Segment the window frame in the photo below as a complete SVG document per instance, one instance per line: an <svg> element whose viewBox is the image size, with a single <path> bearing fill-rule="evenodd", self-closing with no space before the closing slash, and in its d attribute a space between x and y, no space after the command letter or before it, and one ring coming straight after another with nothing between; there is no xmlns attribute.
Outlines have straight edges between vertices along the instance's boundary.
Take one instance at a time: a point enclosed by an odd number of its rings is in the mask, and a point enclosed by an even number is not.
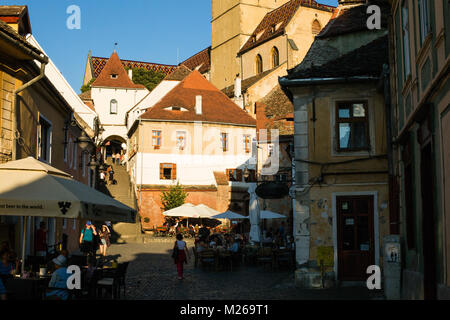
<svg viewBox="0 0 450 320"><path fill-rule="evenodd" d="M336 147L336 151L340 153L346 152L371 151L370 127L369 108L367 100L347 100L345 101L335 101L335 121ZM366 130L366 143L365 147L354 148L341 148L340 143L340 123L360 123L362 122L366 123L365 132ZM365 117L353 117L353 108L350 107L354 104L362 104L364 108L365 112ZM339 108L346 105L349 106L350 113L348 118L339 118Z"/></svg>
<svg viewBox="0 0 450 320"><path fill-rule="evenodd" d="M117 116L118 112L118 101L115 99L111 99L110 102L110 114L116 114ZM115 112L113 112L113 103L115 103Z"/></svg>
<svg viewBox="0 0 450 320"><path fill-rule="evenodd" d="M221 147L223 152L225 152L229 151L229 144L228 133L224 132L221 132Z"/></svg>
<svg viewBox="0 0 450 320"><path fill-rule="evenodd" d="M184 150L186 146L186 131L176 131L176 143L178 150ZM180 137L182 140L182 145L181 147L180 141Z"/></svg>
<svg viewBox="0 0 450 320"><path fill-rule="evenodd" d="M262 56L259 54L257 54L255 58L255 71L256 75L257 75L263 72L263 63Z"/></svg>
<svg viewBox="0 0 450 320"><path fill-rule="evenodd" d="M401 6L401 19L402 41L402 52L403 74L405 80L411 75L411 59L410 46L411 42L409 30L410 30L409 23L410 25L409 13L409 9L408 0L404 0ZM405 15L406 12L406 17Z"/></svg>
<svg viewBox="0 0 450 320"><path fill-rule="evenodd" d="M51 122L46 117L39 113L37 133L37 144L38 150L37 148L38 159L49 164L51 163L52 141L53 135L52 137L53 126ZM45 144L45 156L43 156L43 144L42 146L43 138L43 124L45 124L47 129L46 133Z"/></svg>
<svg viewBox="0 0 450 320"><path fill-rule="evenodd" d="M317 20L319 19L315 19L312 23L311 27L311 31L314 36L319 34L322 29L321 23ZM316 33L315 31L317 27L318 24L318 30Z"/></svg>
<svg viewBox="0 0 450 320"><path fill-rule="evenodd" d="M419 21L419 25L420 43L422 46L424 44L425 40L432 31L431 28L430 6L430 2L427 0L418 0Z"/></svg>
<svg viewBox="0 0 450 320"><path fill-rule="evenodd" d="M244 152L246 153L250 153L251 149L252 142L251 139L251 135L249 134L244 134L243 136L244 148Z"/></svg>
<svg viewBox="0 0 450 320"><path fill-rule="evenodd" d="M176 164L172 163L160 163L160 180L176 180L177 178L177 168ZM164 173L164 169L171 169L170 178L170 179L165 177Z"/></svg>
<svg viewBox="0 0 450 320"><path fill-rule="evenodd" d="M160 149L162 145L162 131L160 130L152 130L152 145L154 148L155 149ZM159 138L159 144L155 144L155 139L158 140ZM159 133L159 135L155 135L155 133Z"/></svg>
<svg viewBox="0 0 450 320"><path fill-rule="evenodd" d="M229 182L243 182L243 170L241 169L226 169L226 174L228 183ZM233 178L234 180L230 179L230 174L233 174ZM234 177L235 175L236 177L235 179Z"/></svg>
<svg viewBox="0 0 450 320"><path fill-rule="evenodd" d="M279 55L279 51L277 47L275 45L271 50L271 56L272 68L274 68L280 65Z"/></svg>

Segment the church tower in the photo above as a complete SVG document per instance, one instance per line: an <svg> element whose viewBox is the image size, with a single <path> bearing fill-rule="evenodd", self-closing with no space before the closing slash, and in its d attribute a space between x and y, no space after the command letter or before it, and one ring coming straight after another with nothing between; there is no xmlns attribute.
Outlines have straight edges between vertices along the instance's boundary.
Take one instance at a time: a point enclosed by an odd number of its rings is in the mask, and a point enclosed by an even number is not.
<svg viewBox="0 0 450 320"><path fill-rule="evenodd" d="M246 42L267 12L279 7L290 0L212 0L211 42L211 81L217 88L222 89L233 84L237 74L241 73L240 61L237 57L237 53Z"/></svg>

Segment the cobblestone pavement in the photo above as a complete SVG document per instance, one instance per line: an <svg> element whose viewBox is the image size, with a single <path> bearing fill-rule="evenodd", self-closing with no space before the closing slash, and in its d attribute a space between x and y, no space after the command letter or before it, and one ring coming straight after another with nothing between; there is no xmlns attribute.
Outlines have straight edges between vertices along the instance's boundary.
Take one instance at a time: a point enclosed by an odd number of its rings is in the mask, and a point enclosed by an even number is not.
<svg viewBox="0 0 450 320"><path fill-rule="evenodd" d="M171 250L173 246L173 241L160 241L156 240L149 243L139 243L113 244L108 251L108 255L120 255L119 262L130 261L126 279L126 299L137 300L254 300L296 300L331 299L335 300L348 299L356 299L361 300L378 298L364 288L348 287L324 290L310 290L295 288L294 283L294 272L286 270L270 271L269 268L243 265L232 271L215 271L199 268L195 268L193 258L185 268L185 279L181 281L177 279L176 267L171 258ZM187 241L190 248L192 247L192 242Z"/></svg>

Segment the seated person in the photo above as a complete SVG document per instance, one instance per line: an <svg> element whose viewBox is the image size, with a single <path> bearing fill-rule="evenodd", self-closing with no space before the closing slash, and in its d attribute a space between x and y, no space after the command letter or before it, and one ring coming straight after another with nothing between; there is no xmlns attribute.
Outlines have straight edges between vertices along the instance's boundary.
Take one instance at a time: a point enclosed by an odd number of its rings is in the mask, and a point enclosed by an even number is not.
<svg viewBox="0 0 450 320"><path fill-rule="evenodd" d="M239 250L240 242L240 238L238 238L236 237L233 243L229 249L228 250L233 253L237 253Z"/></svg>
<svg viewBox="0 0 450 320"><path fill-rule="evenodd" d="M70 275L67 272L66 264L67 260L64 256L60 255L52 260L55 266L55 270L52 275L51 279L49 283L49 288L54 289L46 294L47 299L63 300L67 300L69 296L68 291L64 289L67 289L67 281ZM58 288L62 289L63 290L58 290Z"/></svg>
<svg viewBox="0 0 450 320"><path fill-rule="evenodd" d="M196 249L197 252L201 252L208 248L208 246L204 239L203 238L199 238L199 240L197 244Z"/></svg>
<svg viewBox="0 0 450 320"><path fill-rule="evenodd" d="M18 274L19 272L19 264L17 260L16 263L12 262L11 263L11 259L14 255L9 251L4 250L6 251L1 252L0 255L1 260L0 265L0 276L3 277L7 276L11 276L15 273Z"/></svg>

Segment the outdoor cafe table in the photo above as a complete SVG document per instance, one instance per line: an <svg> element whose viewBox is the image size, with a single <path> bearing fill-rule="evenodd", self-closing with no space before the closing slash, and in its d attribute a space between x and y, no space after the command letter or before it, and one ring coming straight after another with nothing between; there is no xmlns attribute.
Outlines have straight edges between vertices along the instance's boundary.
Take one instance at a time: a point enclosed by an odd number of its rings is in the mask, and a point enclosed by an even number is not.
<svg viewBox="0 0 450 320"><path fill-rule="evenodd" d="M24 278L12 277L3 280L8 295L8 299L15 300L42 300L44 297L45 291L51 278L49 277L42 277Z"/></svg>

